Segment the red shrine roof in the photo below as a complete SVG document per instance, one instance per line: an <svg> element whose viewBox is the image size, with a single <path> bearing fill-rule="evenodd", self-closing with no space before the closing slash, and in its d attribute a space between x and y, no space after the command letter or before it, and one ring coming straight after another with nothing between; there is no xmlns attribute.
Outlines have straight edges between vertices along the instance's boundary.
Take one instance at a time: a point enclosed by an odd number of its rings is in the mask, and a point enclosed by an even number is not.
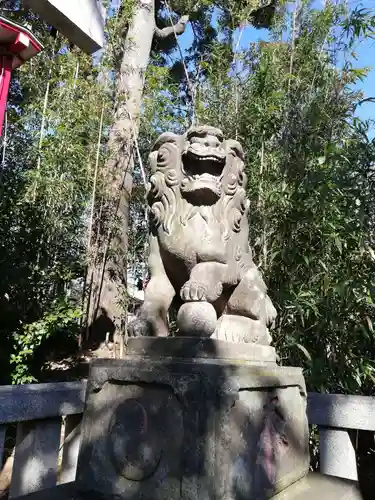
<svg viewBox="0 0 375 500"><path fill-rule="evenodd" d="M10 20L0 16L0 54L10 53L14 55L12 69L14 69L18 67L41 51L43 47L41 43L37 39L28 29Z"/></svg>

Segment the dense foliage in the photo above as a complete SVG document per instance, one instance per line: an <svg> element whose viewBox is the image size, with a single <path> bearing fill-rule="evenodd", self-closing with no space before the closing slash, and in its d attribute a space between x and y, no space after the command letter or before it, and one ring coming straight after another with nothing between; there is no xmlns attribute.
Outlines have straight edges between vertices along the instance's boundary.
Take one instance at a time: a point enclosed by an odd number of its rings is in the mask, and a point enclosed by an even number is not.
<svg viewBox="0 0 375 500"><path fill-rule="evenodd" d="M190 9L193 43L179 51L176 40L155 42L147 71L135 160L129 230L128 272L143 278L146 249L147 227L144 201L148 151L159 133L166 130L181 131L193 121L221 126L227 136L237 137L245 147L249 180L251 242L257 263L264 273L279 314L273 339L283 363L304 365L310 389L371 394L374 380L374 276L375 264L373 199L375 144L368 134L368 125L354 116L363 96L353 88L357 80L366 78L366 69L359 69L352 63L356 42L373 33L374 21L372 13L359 9L350 12L329 2L319 11L302 2L258 12L255 2L204 1L195 6L173 1L156 5L160 28ZM131 17L132 4L124 2L120 12L110 12L107 27L108 44L102 57L93 61L58 35L54 39L40 21L21 11L10 12L20 22L29 21L47 48L14 76L9 103L7 132L3 150L0 220L1 272L0 297L3 315L1 330L2 381L27 382L37 377L48 348L49 356L61 355L70 335L75 343L86 327L93 305L87 303L93 261L100 273L107 243L106 237L116 223L108 208L113 191L108 188L109 174L103 169L108 133L113 118L114 86L121 56L121 41ZM267 41L243 43L251 24L270 29Z"/></svg>
<svg viewBox="0 0 375 500"><path fill-rule="evenodd" d="M363 11L355 11L350 17L343 8L328 4L323 11L313 11L302 5L292 12L290 27L273 26L271 42L255 44L231 61L232 75L221 71L219 66L212 67L209 81L202 92L201 120L219 122L225 131L239 138L245 146L249 179L249 197L253 204L250 217L252 242L258 262L266 277L279 314L274 335L275 345L284 362L306 366L309 386L316 390L371 393L374 380L374 359L373 338L375 255L373 249L374 205L371 194L374 188L375 141L368 138L368 125L354 117L354 112L362 96L352 88L357 79L365 77L366 70L355 68L349 53L356 37L373 25L373 18L365 16ZM340 66L338 61L343 53L346 62ZM232 107L223 109L222 102L232 103Z"/></svg>
<svg viewBox="0 0 375 500"><path fill-rule="evenodd" d="M69 336L74 340L78 330L81 313L79 301L70 299L75 295L75 283L83 280L85 269L89 202L91 198L101 114L100 110L107 97L97 77L98 70L92 64L91 58L75 48L70 48L68 42L58 34L50 33L50 29L29 13L18 10L5 12L17 22L31 24L34 32L46 47L40 55L14 73L8 100L7 123L4 130L1 172L1 203L0 218L1 274L0 295L2 316L1 333L1 381L9 381L9 374L16 383L35 380L33 372L39 368L43 358L69 345ZM55 340L48 345L49 352L42 349L44 342L51 337Z"/></svg>

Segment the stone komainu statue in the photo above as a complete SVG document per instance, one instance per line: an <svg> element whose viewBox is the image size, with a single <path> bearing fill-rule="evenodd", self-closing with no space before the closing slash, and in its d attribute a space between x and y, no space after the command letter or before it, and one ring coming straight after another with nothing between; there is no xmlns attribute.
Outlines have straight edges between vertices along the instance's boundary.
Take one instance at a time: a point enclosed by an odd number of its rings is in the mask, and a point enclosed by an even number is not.
<svg viewBox="0 0 375 500"><path fill-rule="evenodd" d="M144 335L163 336L169 335L167 317L172 301L179 307L177 322L180 334L190 336L209 336L234 342L256 342L267 345L271 342L268 328L276 318L276 311L268 295L266 286L259 271L253 262L248 240L248 216L249 205L245 189L247 180L244 170L244 160L242 146L235 140L224 140L221 130L208 126L190 128L183 136L165 132L159 137L149 157L151 172L148 195L152 224L149 246L150 251L149 262L150 280L145 291L145 300L137 316L129 326L129 335L134 336Z"/></svg>

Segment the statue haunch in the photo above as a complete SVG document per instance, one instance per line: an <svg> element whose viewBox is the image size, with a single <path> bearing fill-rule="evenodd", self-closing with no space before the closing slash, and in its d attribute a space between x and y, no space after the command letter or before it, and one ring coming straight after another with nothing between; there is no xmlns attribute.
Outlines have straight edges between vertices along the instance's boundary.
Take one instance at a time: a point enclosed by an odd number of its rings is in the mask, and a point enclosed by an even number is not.
<svg viewBox="0 0 375 500"><path fill-rule="evenodd" d="M167 314L173 300L179 308L177 323L180 335L193 336L209 336L234 342L256 342L269 345L270 341L268 329L276 317L276 311L267 294L266 286L257 268L253 262L248 240L249 229L247 216L249 207L245 189L247 179L244 170L243 152L240 144L233 140L224 140L222 132L212 126L192 127L182 136L169 133L162 134L157 141L149 158L151 170L148 197L152 219L149 262L150 280L145 291L145 300L137 316L129 326L129 335L169 336Z"/></svg>

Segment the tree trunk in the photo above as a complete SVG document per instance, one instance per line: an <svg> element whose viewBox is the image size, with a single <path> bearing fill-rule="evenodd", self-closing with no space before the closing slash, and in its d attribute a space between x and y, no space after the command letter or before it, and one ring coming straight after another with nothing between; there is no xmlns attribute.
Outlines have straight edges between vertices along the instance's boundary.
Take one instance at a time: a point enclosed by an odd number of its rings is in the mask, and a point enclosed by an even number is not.
<svg viewBox="0 0 375 500"><path fill-rule="evenodd" d="M95 332L95 337L105 335L108 331L112 334L121 331L124 305L126 298L126 259L128 244L128 229L129 205L132 188L132 177L134 165L134 155L133 148L134 138L138 133L139 117L146 69L148 64L155 27L154 0L140 0L136 3L124 44L122 63L116 84L116 97L115 118L110 131L108 146L109 156L104 169L111 202L109 227L106 231L104 246L104 261L95 274L93 286L94 293L91 302L91 330L105 330ZM115 229L111 226L117 221Z"/></svg>
<svg viewBox="0 0 375 500"><path fill-rule="evenodd" d="M122 63L116 84L116 97L115 118L110 131L108 145L109 156L104 169L111 202L109 227L103 244L104 258L99 268L94 272L92 286L93 296L90 302L88 324L94 337L104 338L106 333L117 334L124 332L126 301L128 234L129 206L132 189L132 178L134 166L135 140L138 136L139 120L146 71L148 64L154 35L160 38L183 33L188 19L186 15L174 26L158 29L155 23L155 7L154 0L139 0L135 3L133 14L124 43ZM111 226L116 219L117 223L115 230Z"/></svg>

